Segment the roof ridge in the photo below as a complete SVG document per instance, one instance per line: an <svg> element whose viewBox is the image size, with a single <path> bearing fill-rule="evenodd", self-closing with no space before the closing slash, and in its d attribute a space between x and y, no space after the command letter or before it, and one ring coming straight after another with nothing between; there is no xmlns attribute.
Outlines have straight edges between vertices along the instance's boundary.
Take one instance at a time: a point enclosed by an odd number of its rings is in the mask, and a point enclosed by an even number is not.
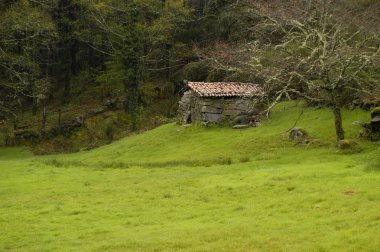
<svg viewBox="0 0 380 252"><path fill-rule="evenodd" d="M234 82L188 82L187 86L199 95L205 97L222 97L226 96L230 97L237 96L241 97L242 96L250 97L255 96L259 96L263 95L263 91L259 84L252 83Z"/></svg>

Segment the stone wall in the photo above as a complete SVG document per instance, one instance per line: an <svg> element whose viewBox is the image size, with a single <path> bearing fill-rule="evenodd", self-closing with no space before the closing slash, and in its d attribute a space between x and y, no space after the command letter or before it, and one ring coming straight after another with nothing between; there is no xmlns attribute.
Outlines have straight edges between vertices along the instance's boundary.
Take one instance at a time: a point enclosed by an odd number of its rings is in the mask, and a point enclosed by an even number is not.
<svg viewBox="0 0 380 252"><path fill-rule="evenodd" d="M248 117L253 115L248 115L252 109L252 100L247 98L210 98L200 97L191 91L186 91L179 103L179 112L182 117L182 122L186 124L196 121L215 123L220 123L224 121L231 121L231 122L242 119L243 123L248 123L249 119Z"/></svg>

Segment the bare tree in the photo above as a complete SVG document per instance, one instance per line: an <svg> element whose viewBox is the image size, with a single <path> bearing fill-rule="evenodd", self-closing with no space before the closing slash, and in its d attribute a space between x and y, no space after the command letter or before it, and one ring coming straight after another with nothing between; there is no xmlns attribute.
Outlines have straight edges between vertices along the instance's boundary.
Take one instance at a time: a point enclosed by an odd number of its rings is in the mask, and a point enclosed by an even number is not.
<svg viewBox="0 0 380 252"><path fill-rule="evenodd" d="M302 98L308 101L320 104L331 109L334 116L337 142L345 138L343 129L341 109L364 93L368 93L379 85L378 81L379 75L375 64L379 62L380 50L379 35L369 29L352 24L345 18L335 16L337 10L335 5L328 1L305 1L304 5L295 10L295 14L289 9L280 15L275 16L265 15L265 11L261 11L264 16L261 23L254 28L258 31L268 29L276 31L279 37L278 42L274 43L263 43L259 41L253 41L246 43L237 50L226 50L225 53L236 54L235 61L222 54L215 55L216 50L198 50L200 56L218 67L223 67L227 70L251 71L254 75L261 76L264 80L266 90L272 101L268 111L279 101L285 97L292 98ZM249 60L240 55L251 55Z"/></svg>
<svg viewBox="0 0 380 252"><path fill-rule="evenodd" d="M344 139L344 132L342 122L341 108L349 104L362 93L370 92L376 84L376 75L374 63L379 60L380 47L378 39L375 34L367 34L362 30L353 30L348 23L342 23L335 19L328 3L320 4L319 9L314 9L314 14L302 20L292 19L285 23L289 28L284 30L285 36L282 43L276 45L274 49L278 60L275 65L276 71L267 81L283 87L281 94L293 94L311 101L320 103L330 108L334 115L337 141Z"/></svg>

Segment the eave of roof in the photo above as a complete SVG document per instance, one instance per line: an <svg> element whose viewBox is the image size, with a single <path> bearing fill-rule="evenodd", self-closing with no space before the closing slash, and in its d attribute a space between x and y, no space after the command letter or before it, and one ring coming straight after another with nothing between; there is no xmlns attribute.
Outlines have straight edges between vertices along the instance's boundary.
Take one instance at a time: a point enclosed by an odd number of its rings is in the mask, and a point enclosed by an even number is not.
<svg viewBox="0 0 380 252"><path fill-rule="evenodd" d="M257 84L250 83L230 82L189 82L187 85L190 89L202 97L247 97L262 96L264 93L261 87Z"/></svg>

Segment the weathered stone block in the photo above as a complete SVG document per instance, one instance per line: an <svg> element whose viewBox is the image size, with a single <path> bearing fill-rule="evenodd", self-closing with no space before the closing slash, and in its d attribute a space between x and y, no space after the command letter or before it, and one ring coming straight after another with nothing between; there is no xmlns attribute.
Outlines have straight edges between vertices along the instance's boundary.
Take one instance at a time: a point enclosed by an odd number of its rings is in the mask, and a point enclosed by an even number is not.
<svg viewBox="0 0 380 252"><path fill-rule="evenodd" d="M222 122L224 118L222 114L215 114L207 113L203 113L202 115L202 119L204 122L208 122L217 123Z"/></svg>
<svg viewBox="0 0 380 252"><path fill-rule="evenodd" d="M211 106L202 106L201 111L203 113L209 113L218 114L222 113L222 109Z"/></svg>
<svg viewBox="0 0 380 252"><path fill-rule="evenodd" d="M294 140L301 141L306 139L307 137L307 132L305 130L298 128L292 128L289 134L289 138L290 140Z"/></svg>
<svg viewBox="0 0 380 252"><path fill-rule="evenodd" d="M251 121L249 116L247 115L241 115L237 116L233 119L234 123L239 124L249 124L250 122Z"/></svg>
<svg viewBox="0 0 380 252"><path fill-rule="evenodd" d="M222 114L226 116L235 117L241 113L241 111L237 110L223 110Z"/></svg>
<svg viewBox="0 0 380 252"><path fill-rule="evenodd" d="M250 113L252 107L251 104L251 100L242 98L234 98L230 97L220 98L209 98L201 97L192 92L188 92L190 93L185 93L183 97L179 103L179 113L181 113L184 123L192 122L197 121L213 123L219 123L225 120L233 121L237 124L249 124L253 121L252 113ZM240 118L240 121L235 119L240 116L244 116L244 118Z"/></svg>
<svg viewBox="0 0 380 252"><path fill-rule="evenodd" d="M216 100L209 99L205 100L201 100L200 103L203 106L211 106L217 108L221 108L219 109L223 108L223 104L221 100Z"/></svg>

